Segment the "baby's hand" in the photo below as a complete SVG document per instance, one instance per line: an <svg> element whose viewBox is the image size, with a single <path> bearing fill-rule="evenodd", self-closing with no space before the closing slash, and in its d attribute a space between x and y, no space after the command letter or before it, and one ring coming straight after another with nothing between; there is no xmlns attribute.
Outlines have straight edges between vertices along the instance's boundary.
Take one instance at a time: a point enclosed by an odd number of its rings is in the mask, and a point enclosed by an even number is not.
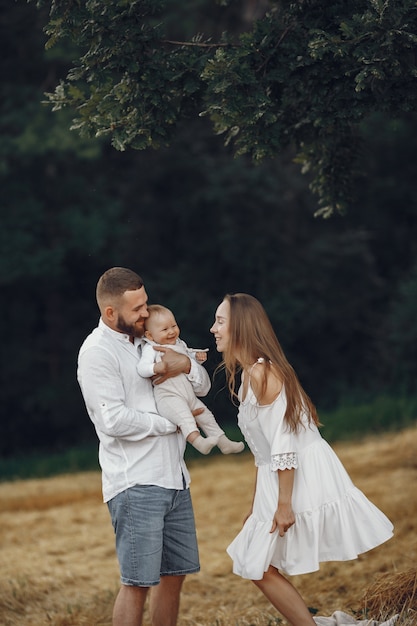
<svg viewBox="0 0 417 626"><path fill-rule="evenodd" d="M199 364L204 363L207 359L207 352L205 351L196 351L195 356L196 359Z"/></svg>

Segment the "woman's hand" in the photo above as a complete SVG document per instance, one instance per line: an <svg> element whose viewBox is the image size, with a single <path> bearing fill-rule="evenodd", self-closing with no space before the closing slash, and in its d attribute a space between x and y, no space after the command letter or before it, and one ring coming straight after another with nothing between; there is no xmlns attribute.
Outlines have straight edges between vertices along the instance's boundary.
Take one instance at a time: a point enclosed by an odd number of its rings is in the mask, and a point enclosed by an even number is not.
<svg viewBox="0 0 417 626"><path fill-rule="evenodd" d="M295 522L295 516L292 507L292 495L294 479L294 469L288 469L284 470L278 470L279 483L278 492L278 505L274 515L270 532L272 533L278 530L280 537L283 537L287 531Z"/></svg>
<svg viewBox="0 0 417 626"><path fill-rule="evenodd" d="M275 532L278 528L279 536L283 538L285 534L290 527L295 524L295 516L291 504L279 504L277 509L274 515L270 532L271 533Z"/></svg>

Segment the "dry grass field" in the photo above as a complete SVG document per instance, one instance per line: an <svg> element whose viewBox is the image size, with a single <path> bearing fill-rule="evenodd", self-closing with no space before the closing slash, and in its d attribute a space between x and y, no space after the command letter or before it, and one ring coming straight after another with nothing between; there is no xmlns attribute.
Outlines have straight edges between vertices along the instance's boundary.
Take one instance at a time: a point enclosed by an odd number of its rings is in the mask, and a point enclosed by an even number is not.
<svg viewBox="0 0 417 626"><path fill-rule="evenodd" d="M0 626L110 626L113 601L119 585L112 530L106 506L101 503L100 473L85 473L42 480L29 480L0 484ZM396 576L417 566L417 426L401 432L364 439L361 443L339 443L335 448L357 486L388 515L395 525L395 536L387 543L351 562L323 564L319 572L293 578L309 606L326 616L339 609L348 613L361 609L366 589L377 583L379 575ZM238 531L251 499L254 476L253 457L245 453L238 456L205 458L191 464L192 489L198 532L202 571L188 577L184 586L178 626L263 626L282 623L252 583L242 580L231 573L231 563L225 551L226 546Z"/></svg>

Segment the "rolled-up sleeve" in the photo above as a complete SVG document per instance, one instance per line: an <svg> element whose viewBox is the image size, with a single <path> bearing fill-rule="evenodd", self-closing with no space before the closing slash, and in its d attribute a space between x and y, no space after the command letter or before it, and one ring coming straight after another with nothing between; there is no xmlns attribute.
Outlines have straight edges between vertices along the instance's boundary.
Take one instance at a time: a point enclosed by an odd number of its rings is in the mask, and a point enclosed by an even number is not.
<svg viewBox="0 0 417 626"><path fill-rule="evenodd" d="M77 376L83 395L88 413L98 432L101 432L108 436L133 441L138 441L150 436L158 436L172 433L176 431L175 425L156 413L144 412L132 407L128 406L124 387L120 373L118 360L108 351L100 347L90 347L81 354L79 358Z"/></svg>

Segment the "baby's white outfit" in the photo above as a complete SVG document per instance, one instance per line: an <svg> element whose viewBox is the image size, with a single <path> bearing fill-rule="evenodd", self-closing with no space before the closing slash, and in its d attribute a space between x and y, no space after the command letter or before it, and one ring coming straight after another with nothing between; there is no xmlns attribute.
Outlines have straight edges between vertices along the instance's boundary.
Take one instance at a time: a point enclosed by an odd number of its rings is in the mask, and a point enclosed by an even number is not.
<svg viewBox="0 0 417 626"><path fill-rule="evenodd" d="M218 424L213 414L195 394L190 382L185 374L180 374L154 386L154 396L159 413L168 419L179 427L186 439L191 432L196 431L196 423L208 437L220 438L225 433ZM152 347L159 344L144 338L142 349L142 355L137 367L138 373L143 377L148 378L154 375L154 364L162 359L162 354ZM175 345L164 346L195 359L196 351L204 351L189 348L185 342L178 338ZM203 409L202 413L196 417L193 416L192 411L199 408Z"/></svg>

